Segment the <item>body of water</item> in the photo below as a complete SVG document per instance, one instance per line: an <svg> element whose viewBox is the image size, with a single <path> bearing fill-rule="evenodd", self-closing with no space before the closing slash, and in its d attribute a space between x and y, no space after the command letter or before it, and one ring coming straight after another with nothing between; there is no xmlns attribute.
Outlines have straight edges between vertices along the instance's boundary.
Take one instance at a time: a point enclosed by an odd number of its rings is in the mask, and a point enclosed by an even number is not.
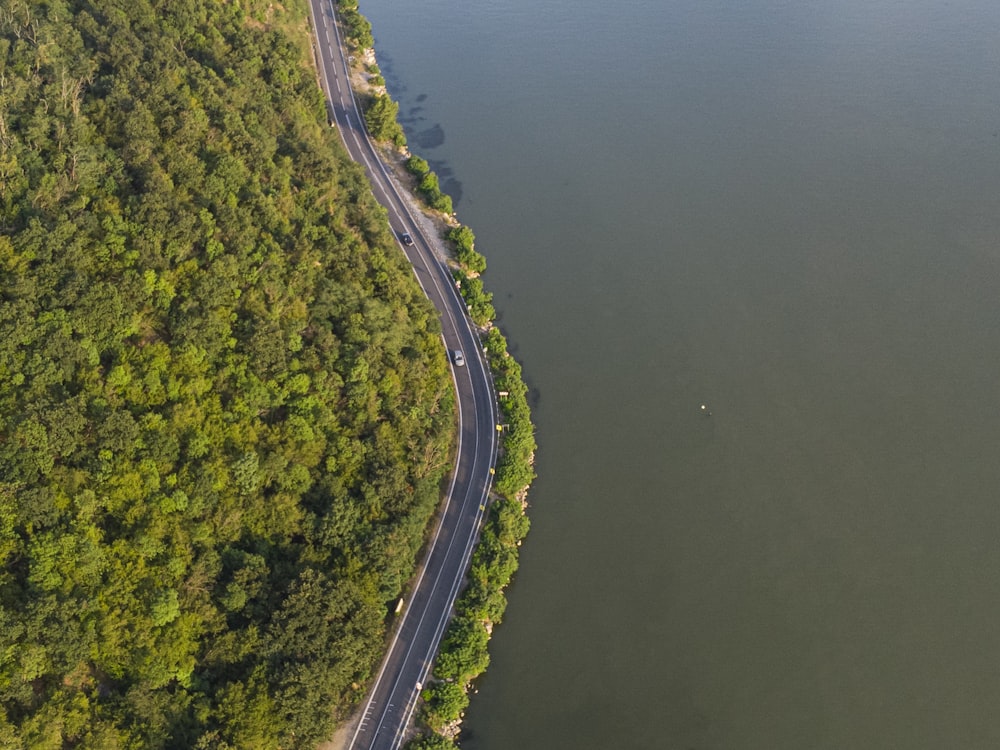
<svg viewBox="0 0 1000 750"><path fill-rule="evenodd" d="M491 642L492 664L467 715L463 747L472 750L907 748L1000 748L1000 103L1000 4L986 0L639 0L622 5L600 0L361 0L375 31L377 53L415 151L431 161L488 259L487 284L537 397L538 475L530 500L533 525L505 620Z"/></svg>

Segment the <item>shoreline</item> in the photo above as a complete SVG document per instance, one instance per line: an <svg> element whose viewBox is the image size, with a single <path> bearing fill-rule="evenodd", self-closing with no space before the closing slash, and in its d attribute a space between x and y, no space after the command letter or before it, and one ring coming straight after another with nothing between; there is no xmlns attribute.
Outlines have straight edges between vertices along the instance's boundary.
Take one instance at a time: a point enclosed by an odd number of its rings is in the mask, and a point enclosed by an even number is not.
<svg viewBox="0 0 1000 750"><path fill-rule="evenodd" d="M391 180L416 219L436 258L449 269L473 317L488 309L486 321L475 320L498 396L498 409L506 423L496 425L499 433L516 432L519 451L505 444L516 436L504 437L496 465L497 471L508 474L507 492L498 491L501 475L493 484L478 539L447 628L434 658L435 673L439 672L441 656L462 637L455 625L463 623L480 632L476 640L482 639L481 662L451 677L428 675L404 746L426 743L413 741L424 739L438 747L455 747L475 680L484 673L489 660L486 647L506 608L505 590L517 568L517 552L529 528L527 495L534 475L534 433L520 366L508 352L507 342L496 327L490 294L482 291L478 270L471 270L455 257L458 247L449 233L464 228L453 211L444 212L430 207L420 193L419 177L407 167L412 155L403 138L403 144L370 138ZM389 96L378 67L374 45L352 52L351 34L343 20L340 2L336 2L335 18L345 41L352 92L357 102ZM337 729L330 740L319 745L320 750L348 750L355 729L362 719L363 702ZM472 563L491 571L490 581L473 580ZM463 281L481 297L485 294L485 304L469 299ZM449 712L436 712L444 692L449 693ZM390 640L401 620L395 616L385 636ZM515 489L510 489L510 478L526 477ZM455 686L460 687L461 697L455 710ZM485 260L471 249L472 239L467 249L485 265ZM428 531L440 520L436 512ZM484 550L487 534L492 550ZM413 573L415 578L423 564L422 559ZM516 472L510 465L517 461ZM524 445L530 446L525 457Z"/></svg>

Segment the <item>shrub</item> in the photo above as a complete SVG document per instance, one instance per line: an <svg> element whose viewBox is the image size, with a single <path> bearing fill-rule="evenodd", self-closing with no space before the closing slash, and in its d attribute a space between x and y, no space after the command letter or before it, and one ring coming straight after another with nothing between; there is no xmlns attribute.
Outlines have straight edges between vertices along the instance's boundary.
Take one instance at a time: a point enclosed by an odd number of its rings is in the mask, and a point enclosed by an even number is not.
<svg viewBox="0 0 1000 750"><path fill-rule="evenodd" d="M431 171L428 162L419 156L413 155L406 161L406 166L407 170L418 177L422 177Z"/></svg>
<svg viewBox="0 0 1000 750"><path fill-rule="evenodd" d="M428 727L436 731L440 731L446 726L460 718L461 714L469 706L469 699L463 684L455 682L436 682L422 693L424 704L422 717Z"/></svg>
<svg viewBox="0 0 1000 750"><path fill-rule="evenodd" d="M457 260L472 271L478 273L483 273L486 269L486 260L484 256L475 251L474 246L475 236L470 228L463 225L452 229L447 233L447 238L454 243Z"/></svg>
<svg viewBox="0 0 1000 750"><path fill-rule="evenodd" d="M385 93L374 96L365 112L366 125L370 134L377 140L390 141L398 145L405 145L405 135L397 121L398 107L400 106Z"/></svg>
<svg viewBox="0 0 1000 750"><path fill-rule="evenodd" d="M424 176L419 184L418 189L428 197L435 197L440 195L439 179L435 173L429 171Z"/></svg>
<svg viewBox="0 0 1000 750"><path fill-rule="evenodd" d="M431 207L446 214L450 214L454 213L452 198L448 195L439 191L435 198L431 202Z"/></svg>
<svg viewBox="0 0 1000 750"><path fill-rule="evenodd" d="M485 291L482 280L477 277L470 277L460 271L454 275L460 284L460 291L467 305L472 320L479 326L487 326L495 317L495 310L492 304L492 294Z"/></svg>
<svg viewBox="0 0 1000 750"><path fill-rule="evenodd" d="M441 192L438 176L430 170L426 161L418 157L412 156L407 162L407 169L420 179L417 189L429 207L449 214L453 213L453 206L451 197Z"/></svg>
<svg viewBox="0 0 1000 750"><path fill-rule="evenodd" d="M358 11L357 0L340 0L339 7L347 32L347 37L357 48L364 49L374 46L371 23Z"/></svg>
<svg viewBox="0 0 1000 750"><path fill-rule="evenodd" d="M453 742L446 738L436 734L431 735L422 735L413 739L405 746L405 750L456 750L457 746Z"/></svg>
<svg viewBox="0 0 1000 750"><path fill-rule="evenodd" d="M487 647L489 635L482 621L467 618L461 614L456 614L449 626L441 645L440 652L435 663L434 676L440 680L451 680L463 684L484 672L489 663Z"/></svg>

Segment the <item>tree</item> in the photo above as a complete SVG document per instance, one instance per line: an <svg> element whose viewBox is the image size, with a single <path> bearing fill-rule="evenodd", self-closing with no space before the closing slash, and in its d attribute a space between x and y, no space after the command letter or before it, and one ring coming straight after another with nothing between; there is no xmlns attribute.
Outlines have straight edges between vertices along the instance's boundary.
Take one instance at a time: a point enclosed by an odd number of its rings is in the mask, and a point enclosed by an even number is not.
<svg viewBox="0 0 1000 750"><path fill-rule="evenodd" d="M455 750L456 746L453 742L446 738L436 734L418 736L406 744L406 750Z"/></svg>
<svg viewBox="0 0 1000 750"><path fill-rule="evenodd" d="M405 136L397 120L399 105L386 94L382 93L374 96L365 111L366 126L370 134L377 140L390 141L400 146L405 145Z"/></svg>
<svg viewBox="0 0 1000 750"><path fill-rule="evenodd" d="M300 0L279 5L123 0L84 4L26 0L0 13L0 68L4 77L0 149L0 558L0 692L0 745L7 747L309 747L354 700L383 645L385 608L408 578L436 501L452 438L454 401L434 311L419 289L364 178L325 123L322 97L308 68L307 6Z"/></svg>
<svg viewBox="0 0 1000 750"><path fill-rule="evenodd" d="M411 155L406 162L406 168L413 174L420 178L427 174L430 170L428 162L419 156Z"/></svg>
<svg viewBox="0 0 1000 750"><path fill-rule="evenodd" d="M449 724L457 720L470 703L463 685L453 682L436 682L421 693L424 703L423 720L432 730L439 731Z"/></svg>
<svg viewBox="0 0 1000 750"><path fill-rule="evenodd" d="M474 250L475 236L469 227L462 225L448 231L447 238L454 243L457 260L475 273L483 273L486 269L486 258Z"/></svg>

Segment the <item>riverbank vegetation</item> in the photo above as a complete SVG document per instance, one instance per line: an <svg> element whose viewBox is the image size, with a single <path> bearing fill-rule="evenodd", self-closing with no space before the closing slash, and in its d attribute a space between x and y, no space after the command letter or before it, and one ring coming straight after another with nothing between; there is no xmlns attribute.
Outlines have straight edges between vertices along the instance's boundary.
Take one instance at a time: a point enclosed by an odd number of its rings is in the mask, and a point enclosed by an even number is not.
<svg viewBox="0 0 1000 750"><path fill-rule="evenodd" d="M534 478L533 462L536 445L528 400L528 388L524 381L520 364L509 354L506 340L494 325L485 335L484 348L488 355L499 400L502 423L503 449L499 458L494 487L495 491L503 497L512 500L519 498Z"/></svg>
<svg viewBox="0 0 1000 750"><path fill-rule="evenodd" d="M370 22L359 11L357 0L338 0L337 5L348 43L354 48L363 50L372 48L374 44L374 39Z"/></svg>
<svg viewBox="0 0 1000 750"><path fill-rule="evenodd" d="M396 146L401 147L406 144L405 135L397 120L398 112L398 104L385 93L377 93L363 100L364 115L366 126L370 134L377 140L392 142Z"/></svg>
<svg viewBox="0 0 1000 750"><path fill-rule="evenodd" d="M443 639L435 665L434 682L421 694L424 701L422 718L429 728L437 732L444 730L458 720L470 701L467 695L469 683L485 671L489 663L487 646L493 627L501 621L506 605L504 591L517 569L517 549L528 531L529 523L520 500L500 497L493 501L488 519L483 528L480 542L473 556L466 588L456 603L455 615Z"/></svg>
<svg viewBox="0 0 1000 750"><path fill-rule="evenodd" d="M483 349L489 363L499 401L501 445L496 470L490 507L463 591L456 602L454 616L443 637L436 660L432 679L423 691L419 719L425 731L407 745L408 750L446 750L451 747L462 715L469 703L468 692L472 681L485 671L489 663L488 644L493 627L501 621L506 605L504 591L517 569L518 549L529 528L524 497L534 474L533 463L536 444L521 366L509 355L507 341L494 323L495 315L491 293L486 290L480 275L486 270L486 258L475 249L475 235L469 227L454 222L451 197L441 192L438 178L423 158L410 154L404 167L415 180L415 189L430 209L445 214L449 220L440 222L442 239L451 245L455 261L451 271L474 324L479 328ZM395 137L377 134L369 125L369 132L378 140L396 142ZM346 3L356 10L356 0L341 0L341 6Z"/></svg>
<svg viewBox="0 0 1000 750"><path fill-rule="evenodd" d="M420 742L450 743L456 726L469 702L468 693L471 682L485 671L489 663L487 645L494 626L500 623L506 607L505 591L518 567L518 549L530 529L523 498L526 489L534 477L533 462L535 444L525 386L519 364L508 354L506 340L494 326L486 334L484 349L487 353L500 401L503 441L494 487L496 494L472 559L466 585L455 606L455 615L442 641L434 670L434 681L422 692L423 704L421 720L435 734L422 737L410 749L423 747ZM448 747L448 744L430 744L426 747Z"/></svg>
<svg viewBox="0 0 1000 750"><path fill-rule="evenodd" d="M450 229L447 234L447 239L453 243L456 259L463 267L476 274L482 274L486 269L486 258L477 252L474 247L475 236L470 227L460 225Z"/></svg>
<svg viewBox="0 0 1000 750"><path fill-rule="evenodd" d="M406 145L406 136L398 121L398 104L383 91L373 90L357 91L364 115L366 127L374 139L391 143L400 148ZM374 41L370 22L359 12L357 0L337 0L339 14L347 43L354 54L362 54L373 47ZM368 83L378 89L385 83L376 67Z"/></svg>
<svg viewBox="0 0 1000 750"><path fill-rule="evenodd" d="M426 160L414 155L409 158L406 163L406 168L417 180L417 192L424 200L428 206L434 210L447 214L453 214L453 206L451 197L441 191L438 176L430 168Z"/></svg>
<svg viewBox="0 0 1000 750"><path fill-rule="evenodd" d="M310 62L306 3L216 3L156 0L11 0L0 11L0 560L0 746L16 748L309 748L330 735L334 716L358 699L383 647L387 608L408 580L448 462L454 405L435 313L417 285L358 166L350 162L329 126Z"/></svg>

